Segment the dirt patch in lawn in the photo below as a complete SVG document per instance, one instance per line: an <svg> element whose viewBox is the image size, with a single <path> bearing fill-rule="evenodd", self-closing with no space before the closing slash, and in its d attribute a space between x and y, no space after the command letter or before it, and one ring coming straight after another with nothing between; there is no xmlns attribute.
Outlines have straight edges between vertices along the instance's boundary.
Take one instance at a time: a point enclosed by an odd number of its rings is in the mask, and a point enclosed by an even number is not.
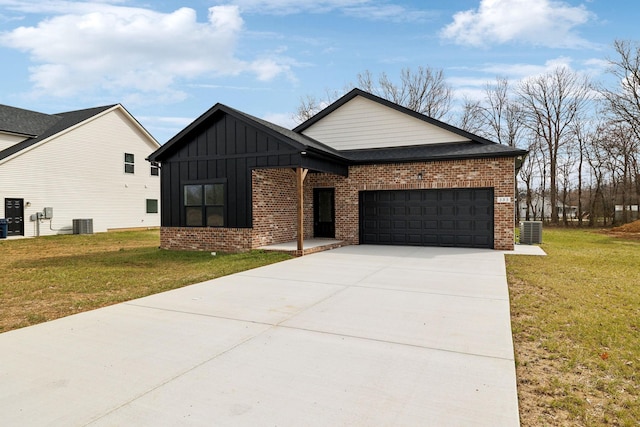
<svg viewBox="0 0 640 427"><path fill-rule="evenodd" d="M611 228L610 230L606 230L604 233L613 237L623 238L634 239L640 240L640 220L639 220L616 227Z"/></svg>

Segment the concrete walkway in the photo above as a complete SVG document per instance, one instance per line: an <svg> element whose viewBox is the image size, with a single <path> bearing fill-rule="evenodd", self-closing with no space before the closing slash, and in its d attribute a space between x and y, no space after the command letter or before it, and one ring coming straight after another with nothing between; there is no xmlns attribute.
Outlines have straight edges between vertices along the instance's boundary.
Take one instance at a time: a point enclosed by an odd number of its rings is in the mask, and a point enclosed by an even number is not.
<svg viewBox="0 0 640 427"><path fill-rule="evenodd" d="M3 426L172 426L183 425L222 426L513 426L519 425L514 360L504 259L502 252L485 250L370 246L362 245L323 252L0 335L0 418Z"/></svg>

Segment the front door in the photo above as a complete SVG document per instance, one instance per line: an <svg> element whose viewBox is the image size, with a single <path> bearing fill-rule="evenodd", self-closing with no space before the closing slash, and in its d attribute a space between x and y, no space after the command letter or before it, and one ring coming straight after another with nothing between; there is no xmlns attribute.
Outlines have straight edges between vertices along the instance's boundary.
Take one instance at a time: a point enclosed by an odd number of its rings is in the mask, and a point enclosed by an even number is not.
<svg viewBox="0 0 640 427"><path fill-rule="evenodd" d="M23 219L24 216L23 199L5 198L5 216L8 224L7 236L20 236L24 235L24 224Z"/></svg>
<svg viewBox="0 0 640 427"><path fill-rule="evenodd" d="M334 192L334 188L314 188L314 199L313 203L314 209L314 237L335 238L335 215Z"/></svg>

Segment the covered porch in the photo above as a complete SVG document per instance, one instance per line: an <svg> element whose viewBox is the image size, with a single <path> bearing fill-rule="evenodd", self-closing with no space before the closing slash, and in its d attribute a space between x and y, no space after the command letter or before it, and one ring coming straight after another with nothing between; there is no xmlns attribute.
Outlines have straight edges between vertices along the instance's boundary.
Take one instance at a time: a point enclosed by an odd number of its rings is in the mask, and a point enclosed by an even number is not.
<svg viewBox="0 0 640 427"><path fill-rule="evenodd" d="M308 149L299 153L298 164L283 166L254 168L252 180L253 236L253 248L285 252L297 256L341 247L349 243L335 238L335 199L332 189L329 201L326 196L319 200L313 191L309 194L307 175L320 174L328 174L346 177L348 173L348 167L342 160ZM321 233L316 230L317 224L310 226L318 213L318 206L325 207L321 212L331 209L332 231ZM267 170L273 171L268 175L264 175Z"/></svg>

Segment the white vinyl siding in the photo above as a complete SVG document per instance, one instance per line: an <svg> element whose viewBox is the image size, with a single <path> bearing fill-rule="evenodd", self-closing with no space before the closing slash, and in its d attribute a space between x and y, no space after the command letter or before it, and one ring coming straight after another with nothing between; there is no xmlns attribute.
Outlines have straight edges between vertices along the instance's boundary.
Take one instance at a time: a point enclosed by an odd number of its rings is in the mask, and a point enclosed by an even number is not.
<svg viewBox="0 0 640 427"><path fill-rule="evenodd" d="M1 151L27 139L26 137L17 135L0 132L0 151Z"/></svg>
<svg viewBox="0 0 640 427"><path fill-rule="evenodd" d="M103 232L109 229L147 227L157 227L160 223L159 214L146 214L146 199L160 199L160 177L142 173L133 175L123 173L123 153L133 153L137 159L144 159L158 148L157 144L133 122L122 108L117 106L64 133L21 151L18 155L0 161L0 219L4 214L4 198L23 198L25 203L30 202L30 206L25 208L25 236L35 236L36 224L28 218L45 207L53 207L53 220L43 220L40 225L40 235L71 233L73 219L93 219L93 232Z"/></svg>
<svg viewBox="0 0 640 427"><path fill-rule="evenodd" d="M457 142L466 142L471 141L459 135L360 96L357 96L302 132L304 134L338 150L381 148Z"/></svg>

